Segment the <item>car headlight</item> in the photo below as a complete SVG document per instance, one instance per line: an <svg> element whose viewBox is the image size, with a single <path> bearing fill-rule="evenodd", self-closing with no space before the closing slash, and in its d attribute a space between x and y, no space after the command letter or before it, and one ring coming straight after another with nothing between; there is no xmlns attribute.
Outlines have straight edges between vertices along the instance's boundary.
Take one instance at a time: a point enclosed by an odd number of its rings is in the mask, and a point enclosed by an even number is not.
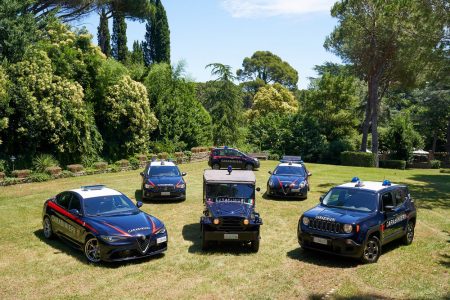
<svg viewBox="0 0 450 300"><path fill-rule="evenodd" d="M166 233L166 229L167 228L163 227L162 228L155 232L155 234L165 234Z"/></svg>
<svg viewBox="0 0 450 300"><path fill-rule="evenodd" d="M184 184L186 183L180 183L182 184L178 184L177 183L176 188L183 189L184 189L186 185Z"/></svg>
<svg viewBox="0 0 450 300"><path fill-rule="evenodd" d="M303 215L302 222L305 226L308 226L310 221L310 219L308 217L304 216Z"/></svg>
<svg viewBox="0 0 450 300"><path fill-rule="evenodd" d="M351 224L344 224L343 227L343 231L346 233L351 233L353 228Z"/></svg>
<svg viewBox="0 0 450 300"><path fill-rule="evenodd" d="M149 184L146 184L144 185L146 189L150 189L154 188L154 186Z"/></svg>
<svg viewBox="0 0 450 300"><path fill-rule="evenodd" d="M299 186L299 188L304 188L306 184L306 182L304 181L302 181Z"/></svg>
<svg viewBox="0 0 450 300"><path fill-rule="evenodd" d="M269 180L269 185L270 187L274 187L274 184L272 179Z"/></svg>
<svg viewBox="0 0 450 300"><path fill-rule="evenodd" d="M103 235L99 237L106 242L112 243L115 242L122 241L127 239L128 238L124 236L108 235Z"/></svg>

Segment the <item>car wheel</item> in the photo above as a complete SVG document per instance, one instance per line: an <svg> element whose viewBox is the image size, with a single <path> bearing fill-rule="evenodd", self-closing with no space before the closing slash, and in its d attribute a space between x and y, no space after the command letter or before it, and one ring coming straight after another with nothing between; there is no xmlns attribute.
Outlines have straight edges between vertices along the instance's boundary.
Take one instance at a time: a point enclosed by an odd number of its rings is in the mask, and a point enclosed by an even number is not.
<svg viewBox="0 0 450 300"><path fill-rule="evenodd" d="M220 169L220 165L216 163L217 164L213 164L212 166L212 169L217 170L218 170Z"/></svg>
<svg viewBox="0 0 450 300"><path fill-rule="evenodd" d="M257 253L259 251L260 241L260 237L258 232L258 236L256 240L252 241L251 242L251 246L252 252Z"/></svg>
<svg viewBox="0 0 450 300"><path fill-rule="evenodd" d="M85 255L89 262L93 263L97 263L100 262L100 252L99 243L97 239L93 237L88 237L88 238L85 243L84 247L84 251Z"/></svg>
<svg viewBox="0 0 450 300"><path fill-rule="evenodd" d="M248 170L253 170L254 168L252 164L246 164L245 169Z"/></svg>
<svg viewBox="0 0 450 300"><path fill-rule="evenodd" d="M413 222L409 221L406 228L406 233L403 238L403 242L405 245L409 245L413 242L414 236L415 225Z"/></svg>
<svg viewBox="0 0 450 300"><path fill-rule="evenodd" d="M379 239L375 236L373 236L369 238L364 247L364 250L361 259L363 263L373 263L377 262L378 259L381 254L381 247Z"/></svg>
<svg viewBox="0 0 450 300"><path fill-rule="evenodd" d="M205 235L205 231L202 225L201 232L202 230L202 235L201 246L202 250L207 250L209 246L209 242L206 240Z"/></svg>
<svg viewBox="0 0 450 300"><path fill-rule="evenodd" d="M54 236L50 219L48 216L45 216L43 222L43 232L46 239L52 239Z"/></svg>

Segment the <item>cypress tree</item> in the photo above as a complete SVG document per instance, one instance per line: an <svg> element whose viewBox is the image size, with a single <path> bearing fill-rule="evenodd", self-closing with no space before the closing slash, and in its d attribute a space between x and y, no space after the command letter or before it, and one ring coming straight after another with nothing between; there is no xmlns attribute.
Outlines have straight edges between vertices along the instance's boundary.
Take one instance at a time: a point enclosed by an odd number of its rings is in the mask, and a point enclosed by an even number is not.
<svg viewBox="0 0 450 300"><path fill-rule="evenodd" d="M98 44L101 49L102 52L108 57L112 56L111 55L110 34L108 24L108 18L105 9L102 9L100 16L100 22L98 27L98 31L97 35L98 39Z"/></svg>
<svg viewBox="0 0 450 300"><path fill-rule="evenodd" d="M139 64L143 64L144 63L143 59L144 59L143 49L143 45L138 41L134 41L133 44L133 48L131 53L130 58L131 63Z"/></svg>
<svg viewBox="0 0 450 300"><path fill-rule="evenodd" d="M156 15L156 4L155 0L150 0L151 5L152 9L146 23L146 31L143 44L144 58L144 62L146 66L148 66L154 62L155 62L155 41Z"/></svg>
<svg viewBox="0 0 450 300"><path fill-rule="evenodd" d="M126 30L127 26L125 21L125 17L123 12L117 11L113 11L113 24L112 47L112 56L117 60L123 62L126 60L128 52Z"/></svg>
<svg viewBox="0 0 450 300"><path fill-rule="evenodd" d="M170 64L170 32L166 12L160 0L156 0L155 25L154 39L155 53L155 57L154 61L158 63L164 62Z"/></svg>

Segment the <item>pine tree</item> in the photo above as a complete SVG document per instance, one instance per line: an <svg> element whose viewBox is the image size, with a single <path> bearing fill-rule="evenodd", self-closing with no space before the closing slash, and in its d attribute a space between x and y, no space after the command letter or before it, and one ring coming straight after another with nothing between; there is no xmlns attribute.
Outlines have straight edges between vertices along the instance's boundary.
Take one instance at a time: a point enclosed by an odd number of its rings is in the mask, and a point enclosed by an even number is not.
<svg viewBox="0 0 450 300"><path fill-rule="evenodd" d="M154 31L155 29L154 35L155 57L154 61L159 63L164 62L170 64L170 32L166 12L160 0L156 0L155 26Z"/></svg>
<svg viewBox="0 0 450 300"><path fill-rule="evenodd" d="M112 48L112 56L117 60L123 62L126 60L128 52L126 30L127 26L125 21L125 17L123 12L117 11L113 11L113 25Z"/></svg>
<svg viewBox="0 0 450 300"><path fill-rule="evenodd" d="M108 18L105 9L102 9L100 16L100 23L98 27L98 35L97 33L98 40L98 44L101 49L101 50L107 57L111 57L111 53L110 34L108 24Z"/></svg>

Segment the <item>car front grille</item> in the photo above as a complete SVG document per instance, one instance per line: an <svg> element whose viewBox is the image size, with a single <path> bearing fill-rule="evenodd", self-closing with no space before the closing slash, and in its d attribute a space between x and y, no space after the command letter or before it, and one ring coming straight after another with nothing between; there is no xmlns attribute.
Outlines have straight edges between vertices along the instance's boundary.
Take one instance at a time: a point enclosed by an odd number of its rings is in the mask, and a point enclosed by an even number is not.
<svg viewBox="0 0 450 300"><path fill-rule="evenodd" d="M243 219L239 217L224 217L220 219L220 223L217 227L218 230L229 231L239 231L244 230L245 226L243 224Z"/></svg>
<svg viewBox="0 0 450 300"><path fill-rule="evenodd" d="M144 254L148 251L150 244L150 236L139 236L138 238L137 236L137 240L138 250L143 254Z"/></svg>
<svg viewBox="0 0 450 300"><path fill-rule="evenodd" d="M168 186L156 186L154 189L155 192L170 192L175 190L175 187L172 185Z"/></svg>
<svg viewBox="0 0 450 300"><path fill-rule="evenodd" d="M318 219L315 219L311 220L308 227L314 229L322 231L336 233L340 233L342 228L341 224L340 223L332 222Z"/></svg>

